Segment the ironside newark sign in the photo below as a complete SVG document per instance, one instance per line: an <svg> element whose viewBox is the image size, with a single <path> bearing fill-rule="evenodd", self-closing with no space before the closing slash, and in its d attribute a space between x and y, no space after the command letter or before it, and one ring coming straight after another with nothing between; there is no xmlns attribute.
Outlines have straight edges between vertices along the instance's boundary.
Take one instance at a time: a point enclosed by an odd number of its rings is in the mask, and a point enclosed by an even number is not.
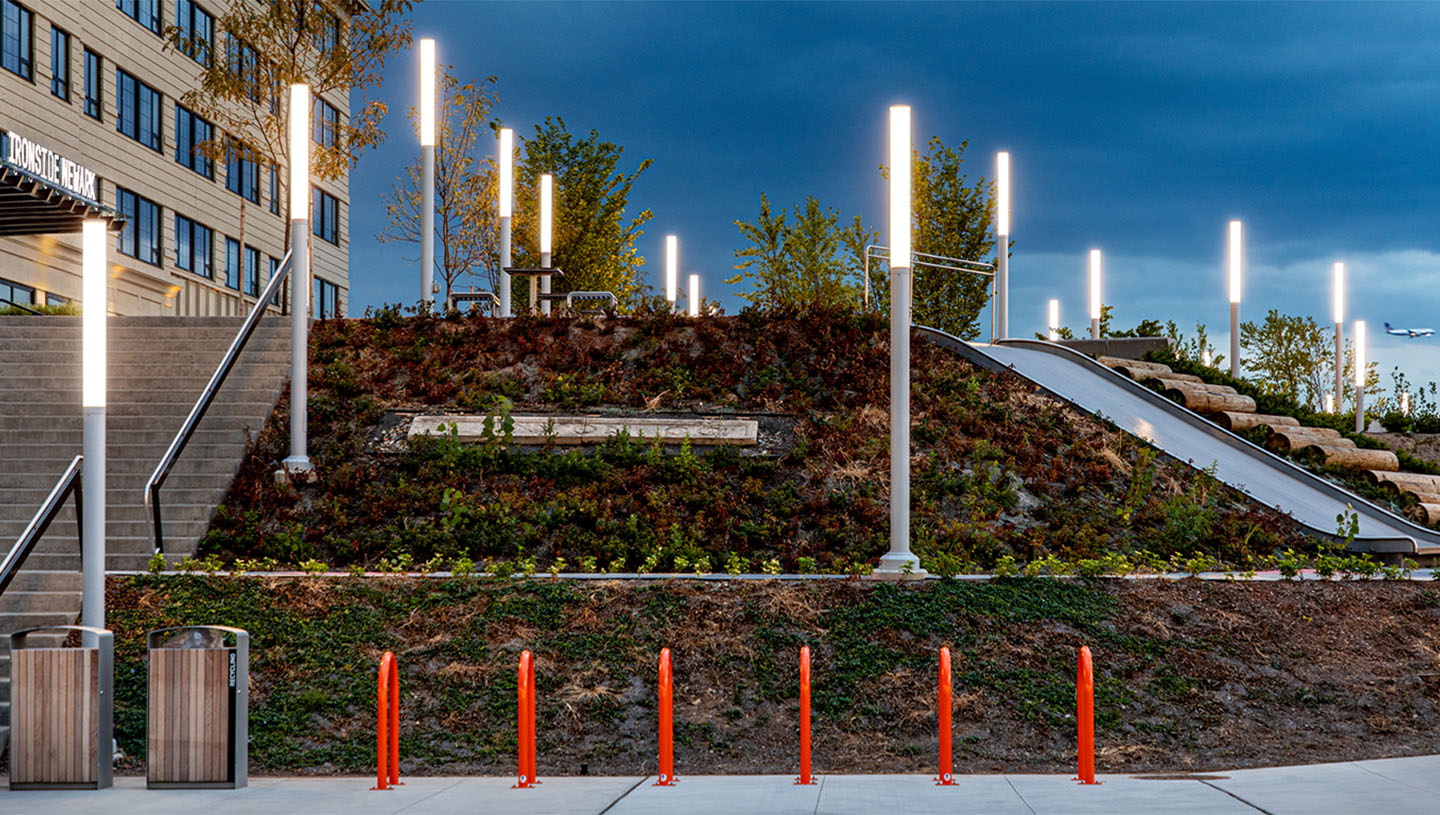
<svg viewBox="0 0 1440 815"><path fill-rule="evenodd" d="M31 175L55 187L91 202L97 202L97 176L95 172L44 146L8 130L2 155L6 164Z"/></svg>

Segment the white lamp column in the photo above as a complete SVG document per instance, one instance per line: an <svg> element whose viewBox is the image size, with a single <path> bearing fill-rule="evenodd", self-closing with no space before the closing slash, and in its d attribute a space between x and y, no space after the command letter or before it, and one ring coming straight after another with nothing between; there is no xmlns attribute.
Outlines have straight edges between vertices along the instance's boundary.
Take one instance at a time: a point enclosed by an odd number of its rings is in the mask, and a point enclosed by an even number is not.
<svg viewBox="0 0 1440 815"><path fill-rule="evenodd" d="M882 574L924 574L918 559L910 550L910 421L909 410L910 388L911 261L912 257L911 155L912 151L911 108L906 104L889 108L889 148L890 186L889 193L890 299L890 547L875 572Z"/></svg>
<svg viewBox="0 0 1440 815"><path fill-rule="evenodd" d="M1231 220L1228 227L1228 283L1230 310L1230 375L1237 378L1240 376L1240 311L1242 280L1243 246L1243 228L1240 220Z"/></svg>
<svg viewBox="0 0 1440 815"><path fill-rule="evenodd" d="M421 214L420 234L421 240L421 266L422 308L434 311L434 243L435 133L435 40L428 38L420 40L420 142L422 151Z"/></svg>
<svg viewBox="0 0 1440 815"><path fill-rule="evenodd" d="M1001 152L996 155L997 171L997 195L996 218L997 252L997 294L998 334L1000 339L1009 338L1008 302L1009 286L1008 263L1008 247L1010 231L1010 157L1008 152Z"/></svg>
<svg viewBox="0 0 1440 815"><path fill-rule="evenodd" d="M688 278L688 310L689 316L694 317L700 316L700 278L698 274L691 274Z"/></svg>
<svg viewBox="0 0 1440 815"><path fill-rule="evenodd" d="M547 269L552 267L553 189L553 175L544 173L540 179L540 191L539 248L541 256L541 267ZM540 277L540 294L551 294L551 282L549 274ZM551 303L547 300L540 304L541 313L548 316L551 312ZM534 289L532 284L532 294Z"/></svg>
<svg viewBox="0 0 1440 815"><path fill-rule="evenodd" d="M1060 303L1058 299L1050 299L1048 307L1048 337L1051 342L1058 341L1059 337L1060 317Z"/></svg>
<svg viewBox="0 0 1440 815"><path fill-rule="evenodd" d="M665 296L673 312L677 301L678 293L678 238L674 235L667 235L665 239Z"/></svg>
<svg viewBox="0 0 1440 815"><path fill-rule="evenodd" d="M108 307L106 261L107 243L105 222L87 219L82 226L82 405L83 411L82 468L83 512L82 589L82 626L105 629L106 491L107 316ZM92 645L90 636L85 644Z"/></svg>
<svg viewBox="0 0 1440 815"><path fill-rule="evenodd" d="M291 85L289 134L290 148L291 313L292 345L290 411L291 423L291 453L281 464L287 472L309 472L314 470L307 451L308 379L308 336L310 281L309 164L309 114L310 92L307 84Z"/></svg>
<svg viewBox="0 0 1440 815"><path fill-rule="evenodd" d="M513 131L509 128L502 128L499 134L498 177L499 188L498 193L500 232L500 254L499 295L501 317L512 317L512 281L510 275L502 271L512 265L512 255L511 236L513 209Z"/></svg>
<svg viewBox="0 0 1440 815"><path fill-rule="evenodd" d="M1100 249L1093 249L1089 251L1090 339L1100 339L1102 305L1101 290L1102 258Z"/></svg>
<svg viewBox="0 0 1440 815"><path fill-rule="evenodd" d="M1354 385L1356 390L1354 402L1355 410L1355 434L1363 433L1365 428L1365 404L1366 358L1366 325L1364 320L1357 320L1354 325L1355 369Z"/></svg>
<svg viewBox="0 0 1440 815"><path fill-rule="evenodd" d="M1344 373L1343 368L1343 324L1345 312L1345 268L1343 262L1335 262L1332 272L1332 281L1333 315L1335 330L1334 358L1335 374L1335 401L1337 405L1343 404Z"/></svg>

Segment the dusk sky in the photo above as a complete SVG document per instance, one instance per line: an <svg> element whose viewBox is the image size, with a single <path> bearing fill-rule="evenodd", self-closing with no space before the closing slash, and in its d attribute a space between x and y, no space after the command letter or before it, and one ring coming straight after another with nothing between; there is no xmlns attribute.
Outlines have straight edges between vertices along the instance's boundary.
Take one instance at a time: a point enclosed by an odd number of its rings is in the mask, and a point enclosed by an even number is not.
<svg viewBox="0 0 1440 815"><path fill-rule="evenodd" d="M1064 324L1086 326L1085 253L1094 246L1105 250L1105 296L1122 328L1148 318L1177 320L1187 335L1203 320L1223 353L1229 345L1223 258L1226 221L1238 217L1246 223L1248 268L1242 316L1259 320L1270 307L1330 324L1330 266L1345 260L1351 281L1347 320L1365 319L1385 386L1395 363L1419 380L1440 379L1440 340L1384 338L1381 325L1440 327L1440 295L1440 48L1440 4L648 3L492 3L428 0L416 7L415 34L435 37L440 60L453 64L461 81L498 76L498 117L522 134L549 114L624 146L627 170L646 157L656 161L635 185L630 207L656 213L639 243L651 284L660 287L663 235L679 235L682 273L700 273L707 298L718 298L732 314L742 303L720 281L734 274L732 251L743 244L732 221L755 217L763 190L778 209L815 194L822 203L883 229L885 192L877 167L884 157L886 108L900 102L913 105L917 145L934 133L951 145L967 140L970 177L992 177L996 150L1011 150L1014 181L1011 322L1015 336L1044 330L1046 299L1060 297ZM418 150L404 113L416 95L415 57L399 54L390 64L381 96L390 104L388 144L364 156L351 181L351 315L383 302L416 302L419 287L413 247L379 245L372 237L385 226L381 196Z"/></svg>

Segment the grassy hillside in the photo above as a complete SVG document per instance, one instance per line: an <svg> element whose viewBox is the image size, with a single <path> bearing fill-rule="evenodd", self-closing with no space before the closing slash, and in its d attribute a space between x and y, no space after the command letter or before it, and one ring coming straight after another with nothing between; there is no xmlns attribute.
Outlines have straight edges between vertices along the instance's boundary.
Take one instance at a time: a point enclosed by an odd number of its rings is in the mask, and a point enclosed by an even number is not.
<svg viewBox="0 0 1440 815"><path fill-rule="evenodd" d="M116 634L116 734L127 755L144 756L144 631L172 624L225 622L252 632L251 756L257 772L373 772L376 666L383 650L398 654L401 676L401 747L404 773L513 772L515 667L522 648L536 653L540 775L655 771L655 661L661 646L674 650L676 759L679 774L788 772L796 769L797 650L813 648L815 769L822 772L922 772L935 766L936 653L945 644L954 652L956 765L963 771L1063 771L1074 766L1074 659L1081 644L1095 653L1097 745L1101 771L1201 770L1440 752L1440 596L1430 584L1403 582L1307 583L1013 579L992 582L942 581L900 586L856 580L715 583L690 580L614 581L371 578L367 579L142 577L109 580L110 623Z"/></svg>
<svg viewBox="0 0 1440 815"><path fill-rule="evenodd" d="M310 451L320 470L317 483L276 487L271 475L287 452L288 405L263 429L202 549L219 560L364 566L612 571L863 571L886 547L888 516L888 341L883 320L849 313L765 314L751 310L732 317L692 319L660 313L620 318L421 318L384 312L370 319L325 321L312 331ZM948 352L917 341L913 361L913 539L928 567L946 573L1051 557L1074 561L1120 555L1153 564L1202 556L1252 568L1277 551L1311 548L1287 520L1192 469L1167 460L1112 426L1054 402L1016 377L979 370ZM465 446L444 438L406 445L402 433L407 410L509 411L759 415L778 441L765 456L734 448L665 450L624 439L589 449L518 449L502 441Z"/></svg>

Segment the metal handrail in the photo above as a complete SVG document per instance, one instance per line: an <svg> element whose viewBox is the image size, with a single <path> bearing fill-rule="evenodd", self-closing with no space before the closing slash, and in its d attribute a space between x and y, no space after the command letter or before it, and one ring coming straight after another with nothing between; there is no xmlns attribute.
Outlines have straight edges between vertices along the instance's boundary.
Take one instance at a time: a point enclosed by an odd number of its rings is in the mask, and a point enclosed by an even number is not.
<svg viewBox="0 0 1440 815"><path fill-rule="evenodd" d="M260 296L179 430L147 482L144 492L144 501L149 513L155 537L155 553L164 553L161 511L159 491L234 365L281 285L292 269L293 251L287 253Z"/></svg>
<svg viewBox="0 0 1440 815"><path fill-rule="evenodd" d="M0 564L0 595L4 592L13 579L20 566L58 514L66 498L73 493L75 498L77 533L83 558L84 546L81 471L83 456L76 455L45 501Z"/></svg>
<svg viewBox="0 0 1440 815"><path fill-rule="evenodd" d="M997 278L994 265L977 261L912 251L911 256L912 266L962 272L990 278L991 298L993 302L996 295ZM864 275L864 286L863 305L867 311L870 307L870 261L872 257L889 261L889 247L881 245L872 244L865 246L863 259ZM992 340L995 332L995 317L992 310ZM913 303L913 287L910 295Z"/></svg>
<svg viewBox="0 0 1440 815"><path fill-rule="evenodd" d="M26 305L18 303L8 298L0 298L0 303L5 303L15 308L17 308L30 313L30 314L43 316L43 312L31 308Z"/></svg>

